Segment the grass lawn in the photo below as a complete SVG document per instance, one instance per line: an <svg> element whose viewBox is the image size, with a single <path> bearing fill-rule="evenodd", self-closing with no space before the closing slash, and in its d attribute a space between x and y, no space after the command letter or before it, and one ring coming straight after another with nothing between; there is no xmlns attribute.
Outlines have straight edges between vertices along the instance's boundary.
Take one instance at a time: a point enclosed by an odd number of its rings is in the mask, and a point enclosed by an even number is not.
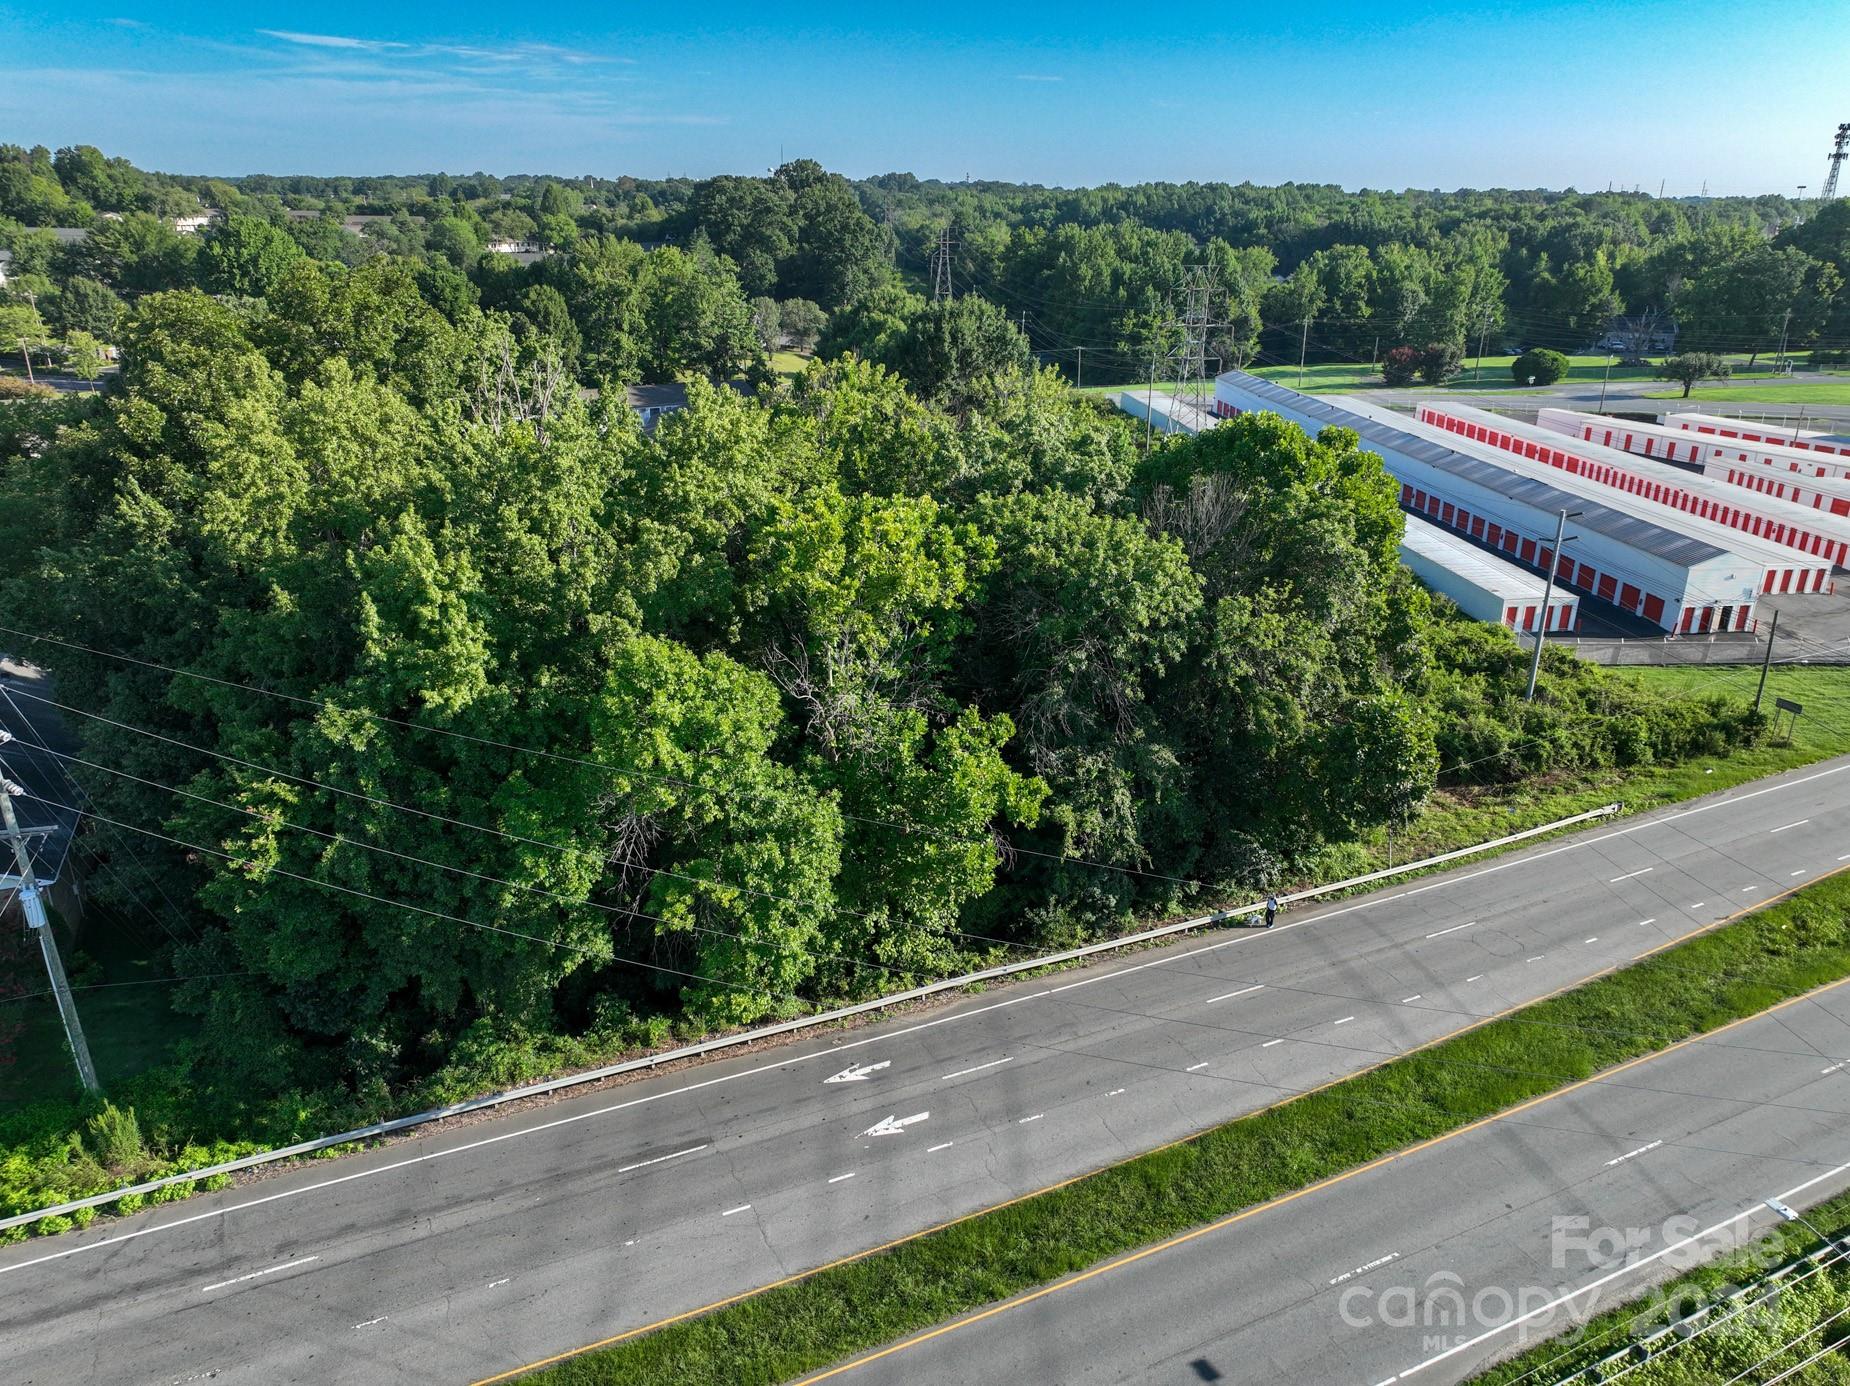
<svg viewBox="0 0 1850 1386"><path fill-rule="evenodd" d="M990 1211L973 1214L872 1253L655 1330L631 1334L528 1378L561 1386L672 1382L680 1386L771 1386L1189 1229L1235 1220L1252 1208L1411 1148L1599 1073L1850 975L1850 879L1840 875L1801 890L1788 900L1578 987L1331 1085Z"/></svg>
<svg viewBox="0 0 1850 1386"><path fill-rule="evenodd" d="M1532 387L1514 380L1509 371L1514 358L1508 355L1484 356L1480 368L1476 358L1467 356L1459 374L1438 387L1416 383L1408 388L1441 395L1473 391L1529 391ZM1362 363L1338 363L1307 366L1302 374L1306 393L1337 393L1386 388L1378 368ZM1597 355L1569 356L1570 366L1561 383L1597 383L1607 378L1613 381L1646 381L1656 379L1656 366L1630 367L1613 364L1607 376L1608 357ZM1295 365L1265 365L1254 368L1253 373L1278 384L1298 389L1299 370ZM1762 373L1782 384L1768 388L1794 388L1784 375L1775 376L1768 366L1747 372L1744 357L1732 358L1737 378ZM1850 379L1839 384L1839 388L1850 389ZM1819 382L1826 389L1831 382Z"/></svg>
<svg viewBox="0 0 1850 1386"><path fill-rule="evenodd" d="M169 1058L175 1045L188 1034L195 1022L171 1009L168 986L156 980L165 976L152 957L148 940L97 910L91 912L77 952L64 958L99 1078L106 1085L121 1081ZM3 1004L6 1011L20 1013L26 1024L16 1043L16 1063L0 1069L0 1110L62 1094L64 1085L76 1091L76 1077L55 1005L48 995ZM41 991L47 986L36 942L21 957L28 990Z"/></svg>
<svg viewBox="0 0 1850 1386"><path fill-rule="evenodd" d="M1838 405L1850 404L1850 379L1842 378L1812 381L1790 380L1782 376L1778 382L1745 389L1740 387L1696 388L1688 398L1690 402L1703 401L1725 402L1738 407L1750 407L1755 403ZM1650 398L1682 400L1680 389L1672 388L1664 392L1651 394Z"/></svg>
<svg viewBox="0 0 1850 1386"><path fill-rule="evenodd" d="M772 370L779 375L793 376L799 373L810 363L811 357L790 350L780 350L771 354L770 363Z"/></svg>

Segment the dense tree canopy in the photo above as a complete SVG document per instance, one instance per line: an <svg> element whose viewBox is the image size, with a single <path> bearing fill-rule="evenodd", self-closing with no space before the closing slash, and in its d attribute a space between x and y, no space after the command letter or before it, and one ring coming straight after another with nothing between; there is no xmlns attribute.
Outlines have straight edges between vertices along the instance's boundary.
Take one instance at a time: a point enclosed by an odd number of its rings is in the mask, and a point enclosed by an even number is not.
<svg viewBox="0 0 1850 1386"><path fill-rule="evenodd" d="M121 370L98 397L0 405L0 546L16 558L0 590L10 623L75 642L17 649L52 666L92 765L85 784L106 824L84 837L90 861L135 849L200 928L170 951L178 1002L202 1022L192 1070L201 1099L226 1103L337 1090L375 1105L489 1042L594 1031L611 1044L783 1014L1116 929L1137 915L1262 887L1418 808L1437 782L1677 754L1741 730L1707 707L1674 719L1607 676L1551 654L1541 703L1522 702L1523 656L1508 634L1440 612L1399 565L1397 487L1351 432L1312 437L1268 414L1140 448L1129 422L1032 361L1029 340L1056 311L1140 351L1155 343L1173 273L1205 254L1242 304L1220 338L1236 357L1262 349L1274 318L1352 334L1383 313L1442 365L1511 306L1510 246L1534 244L1562 302L1599 303L1611 221L1677 245L1686 228L1623 200L1579 207L1582 232L1460 223L1424 200L1313 198L1315 212L1246 220L1258 191L937 192L844 181L800 160L763 179L646 187L632 182L264 180L201 188L227 215L202 237L176 233L162 200L181 186L87 154L0 153L4 209L122 208L57 250L22 232L52 324L28 301L0 304L29 330L119 345ZM1824 293L1823 258L1748 234L1704 237L1654 263L1666 292L1717 296L1763 261ZM886 264L889 210L900 240L950 206L968 254L956 296L928 302ZM680 378L689 404L645 433L613 385ZM777 334L820 332L823 358L783 381L763 368ZM316 216L377 196L383 221L302 236L282 197ZM470 247L520 232L560 253L476 254ZM636 230L691 227L679 245Z"/></svg>

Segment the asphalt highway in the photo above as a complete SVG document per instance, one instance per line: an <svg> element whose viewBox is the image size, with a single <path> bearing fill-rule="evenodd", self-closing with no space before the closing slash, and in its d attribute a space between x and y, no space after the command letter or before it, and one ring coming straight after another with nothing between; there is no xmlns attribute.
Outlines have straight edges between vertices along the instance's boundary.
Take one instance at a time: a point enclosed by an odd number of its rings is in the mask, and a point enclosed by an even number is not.
<svg viewBox="0 0 1850 1386"><path fill-rule="evenodd" d="M809 1379L855 1386L908 1382L1163 1383L1456 1383L1535 1341L1563 1333L1711 1256L1746 1245L1780 1220L1764 1204L1772 1196L1802 1208L1850 1185L1850 981L1810 999L1634 1065L1296 1199L1072 1278L1036 1298L1013 1301ZM1623 1334L1598 1340L1606 1351L1626 1346Z"/></svg>
<svg viewBox="0 0 1850 1386"><path fill-rule="evenodd" d="M710 1064L315 1165L63 1236L0 1249L0 1379L10 1383L470 1382L778 1280L1221 1122L1581 980L1850 863L1850 760L1840 760L1350 901L1285 914L1274 931L1234 930L988 993L936 1011Z"/></svg>

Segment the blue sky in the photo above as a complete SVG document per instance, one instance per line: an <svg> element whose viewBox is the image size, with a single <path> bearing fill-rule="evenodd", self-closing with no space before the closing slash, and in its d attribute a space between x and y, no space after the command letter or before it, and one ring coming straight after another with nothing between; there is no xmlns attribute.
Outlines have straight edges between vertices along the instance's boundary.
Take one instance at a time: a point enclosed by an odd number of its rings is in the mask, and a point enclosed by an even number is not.
<svg viewBox="0 0 1850 1386"><path fill-rule="evenodd" d="M1018 3L872 5L498 3L150 3L98 0L96 9L0 3L0 142L97 145L148 167L196 173L490 171L701 176L761 170L800 154L854 176L894 170L1076 185L1164 178L1331 182L1353 187L1664 186L1669 193L1777 191L1821 184L1832 130L1850 111L1840 72L1850 45L1850 3L1795 0L1760 7L1700 0L1479 0L1471 5L1386 0L1184 6Z"/></svg>

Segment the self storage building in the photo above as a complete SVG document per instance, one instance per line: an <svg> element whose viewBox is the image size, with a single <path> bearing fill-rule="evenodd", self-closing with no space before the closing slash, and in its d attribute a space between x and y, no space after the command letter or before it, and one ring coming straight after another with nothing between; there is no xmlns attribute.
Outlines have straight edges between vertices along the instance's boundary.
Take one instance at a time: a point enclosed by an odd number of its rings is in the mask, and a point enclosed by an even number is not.
<svg viewBox="0 0 1850 1386"><path fill-rule="evenodd" d="M1764 545L1750 553L1721 542L1724 531L1667 509L1614 493L1593 494L1578 479L1358 401L1307 396L1235 370L1217 377L1215 410L1225 418L1251 411L1272 411L1315 434L1332 425L1354 430L1400 484L1401 506L1455 534L1462 534L1522 565L1554 566L1559 580L1578 591L1616 605L1669 632L1751 629L1754 603L1768 576ZM1563 555L1552 553L1557 517L1562 510L1582 512L1571 522L1575 540Z"/></svg>
<svg viewBox="0 0 1850 1386"><path fill-rule="evenodd" d="M1466 405L1436 401L1417 405L1416 416L1420 421L1582 477L1598 485L1636 495L1821 561L1823 567L1850 565L1850 520L1667 463L1634 455L1596 443L1568 438L1539 424L1529 424ZM1823 590L1828 574L1815 573L1798 591Z"/></svg>
<svg viewBox="0 0 1850 1386"><path fill-rule="evenodd" d="M1692 431L1549 407L1538 410L1538 423L1552 431L1648 457L1699 466L1712 475L1711 464L1724 462L1765 467L1776 472L1830 479L1850 479L1850 458L1804 452L1783 446L1740 439L1726 440Z"/></svg>
<svg viewBox="0 0 1850 1386"><path fill-rule="evenodd" d="M1782 446L1805 452L1850 457L1850 439L1797 428L1754 423L1734 418L1695 412L1666 413L1661 420L1665 426L1708 436Z"/></svg>
<svg viewBox="0 0 1850 1386"><path fill-rule="evenodd" d="M1426 587L1451 599L1466 614L1486 622L1499 623L1521 633L1535 630L1542 602L1543 577L1506 560L1445 529L1410 514L1405 517L1405 532L1400 547L1401 561ZM1571 632L1578 628L1578 595L1558 583L1550 594L1544 630Z"/></svg>

